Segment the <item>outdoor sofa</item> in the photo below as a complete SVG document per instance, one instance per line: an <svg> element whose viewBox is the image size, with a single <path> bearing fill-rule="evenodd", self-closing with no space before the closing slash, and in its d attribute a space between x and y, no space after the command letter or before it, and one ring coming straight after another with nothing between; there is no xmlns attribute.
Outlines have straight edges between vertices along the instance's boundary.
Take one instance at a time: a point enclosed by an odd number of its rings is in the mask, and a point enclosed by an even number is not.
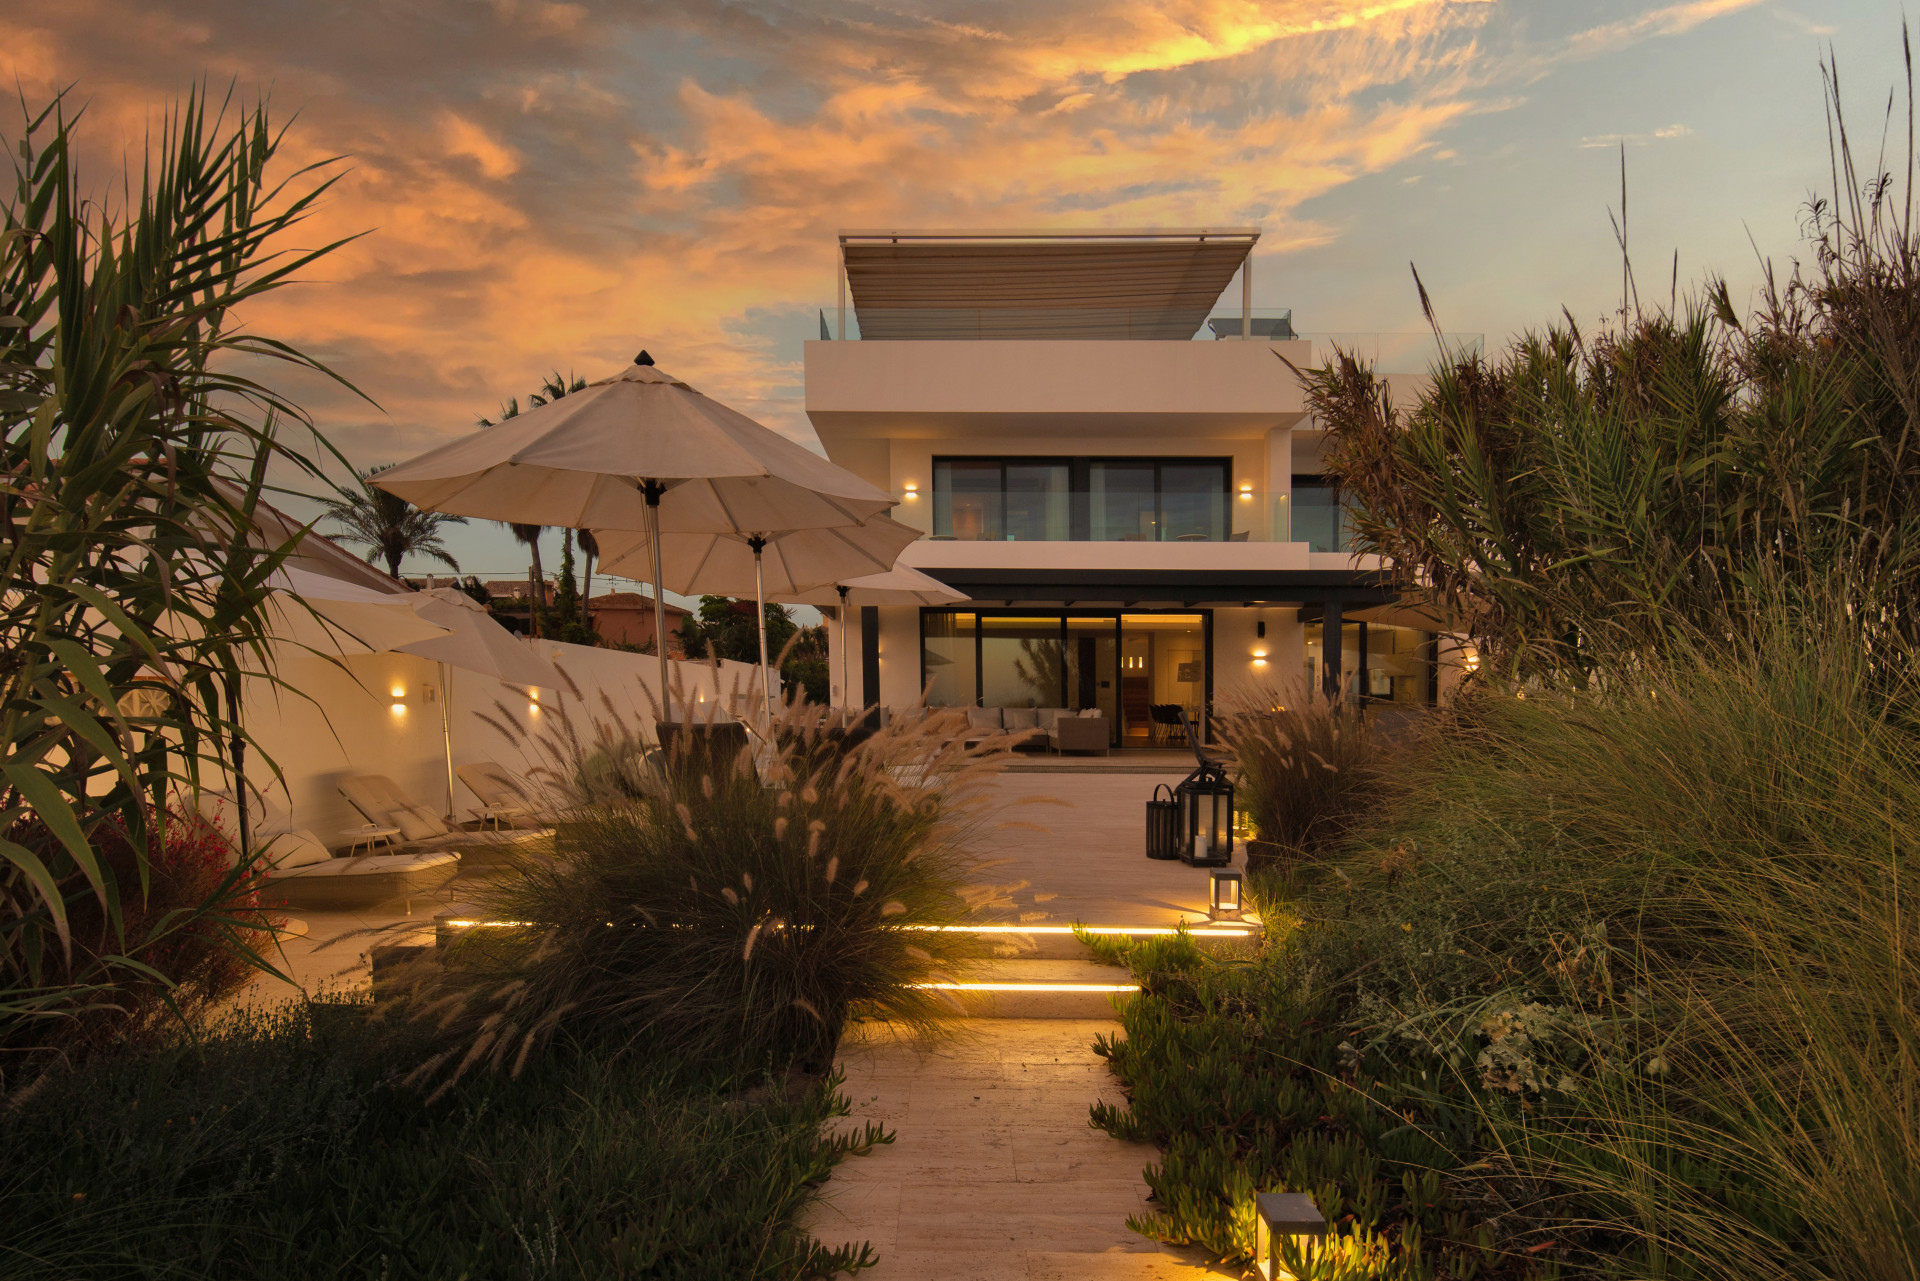
<svg viewBox="0 0 1920 1281"><path fill-rule="evenodd" d="M881 710L881 726L901 725L918 718L942 713L966 718L960 732L969 746L991 736L1007 734L1016 735L1015 750L1064 752L1077 751L1109 751L1108 724L1100 709L1036 708L962 708L890 707Z"/></svg>

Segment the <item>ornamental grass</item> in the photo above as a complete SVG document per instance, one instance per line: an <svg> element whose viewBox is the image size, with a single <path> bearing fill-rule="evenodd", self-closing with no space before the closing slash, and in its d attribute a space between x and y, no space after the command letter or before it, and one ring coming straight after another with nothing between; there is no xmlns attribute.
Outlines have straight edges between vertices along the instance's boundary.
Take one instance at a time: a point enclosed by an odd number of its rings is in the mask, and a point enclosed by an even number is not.
<svg viewBox="0 0 1920 1281"><path fill-rule="evenodd" d="M649 752L635 727L608 705L587 725L563 703L550 728L524 740L552 797L556 835L552 855L526 859L477 895L470 929L438 965L409 988L404 1008L442 1030L446 1046L418 1074L443 1086L478 1064L515 1073L560 1032L614 1048L666 1044L691 1062L826 1070L847 1019L874 1018L917 1033L935 1032L955 1010L951 999L932 985L956 978L979 945L955 930L990 892L969 882L981 868L966 846L1004 746L996 740L965 749L956 718L938 713L875 733L829 734L812 728L820 709L796 704L779 716L772 746L712 750L697 733L683 735L670 753Z"/></svg>

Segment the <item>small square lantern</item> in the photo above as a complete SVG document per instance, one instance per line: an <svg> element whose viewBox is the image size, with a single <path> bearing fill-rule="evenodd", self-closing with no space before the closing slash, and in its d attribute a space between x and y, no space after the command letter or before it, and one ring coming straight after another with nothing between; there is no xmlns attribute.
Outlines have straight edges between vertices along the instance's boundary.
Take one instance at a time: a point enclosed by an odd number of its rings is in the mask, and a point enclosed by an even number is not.
<svg viewBox="0 0 1920 1281"><path fill-rule="evenodd" d="M1183 781L1178 790L1182 811L1182 858L1192 866L1223 866L1231 862L1234 839L1234 788L1224 769L1216 763L1208 762L1199 767Z"/></svg>
<svg viewBox="0 0 1920 1281"><path fill-rule="evenodd" d="M1265 1281L1294 1281L1296 1274L1285 1262L1284 1247L1290 1245L1296 1258L1302 1257L1309 1246L1327 1235L1327 1223L1309 1195L1295 1193L1257 1193L1256 1197L1255 1250L1256 1262Z"/></svg>
<svg viewBox="0 0 1920 1281"><path fill-rule="evenodd" d="M1210 876L1210 919L1217 921L1240 921L1243 915L1243 874L1237 870L1215 869Z"/></svg>

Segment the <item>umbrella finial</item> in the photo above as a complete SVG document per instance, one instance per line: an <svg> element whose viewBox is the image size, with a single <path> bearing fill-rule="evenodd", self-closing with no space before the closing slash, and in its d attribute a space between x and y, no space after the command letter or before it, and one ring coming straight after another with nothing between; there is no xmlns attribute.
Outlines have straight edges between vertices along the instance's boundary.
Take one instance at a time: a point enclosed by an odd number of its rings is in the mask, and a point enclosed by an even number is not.
<svg viewBox="0 0 1920 1281"><path fill-rule="evenodd" d="M640 366L654 366L655 362L648 352L643 349L635 358L633 364Z"/></svg>

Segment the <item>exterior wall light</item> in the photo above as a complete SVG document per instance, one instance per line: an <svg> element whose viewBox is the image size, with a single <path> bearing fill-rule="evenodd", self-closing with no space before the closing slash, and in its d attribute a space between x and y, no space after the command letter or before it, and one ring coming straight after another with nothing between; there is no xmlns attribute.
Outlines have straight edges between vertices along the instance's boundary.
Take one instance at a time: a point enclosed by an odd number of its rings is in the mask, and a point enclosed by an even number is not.
<svg viewBox="0 0 1920 1281"><path fill-rule="evenodd" d="M1244 481L1239 487L1239 496L1242 501L1251 501L1254 496L1254 488L1252 484Z"/></svg>
<svg viewBox="0 0 1920 1281"><path fill-rule="evenodd" d="M1296 1193L1257 1193L1255 1197L1255 1256L1261 1275L1268 1281L1293 1281L1299 1271L1293 1264L1308 1268L1312 1245L1327 1236L1327 1223L1310 1196Z"/></svg>
<svg viewBox="0 0 1920 1281"><path fill-rule="evenodd" d="M1480 656L1476 650L1467 650L1464 659L1465 670L1469 673L1477 672L1480 665Z"/></svg>
<svg viewBox="0 0 1920 1281"><path fill-rule="evenodd" d="M1214 921L1237 921L1243 918L1243 873L1229 869L1216 869L1210 874L1210 889L1209 918Z"/></svg>
<svg viewBox="0 0 1920 1281"><path fill-rule="evenodd" d="M918 483L909 481L904 483L903 487L904 493L904 497L908 500L913 500L918 498Z"/></svg>
<svg viewBox="0 0 1920 1281"><path fill-rule="evenodd" d="M1252 661L1255 666L1267 666L1268 652L1265 648L1252 650Z"/></svg>
<svg viewBox="0 0 1920 1281"><path fill-rule="evenodd" d="M407 709L407 691L405 686L396 684L390 688L390 710L393 715L403 715Z"/></svg>

